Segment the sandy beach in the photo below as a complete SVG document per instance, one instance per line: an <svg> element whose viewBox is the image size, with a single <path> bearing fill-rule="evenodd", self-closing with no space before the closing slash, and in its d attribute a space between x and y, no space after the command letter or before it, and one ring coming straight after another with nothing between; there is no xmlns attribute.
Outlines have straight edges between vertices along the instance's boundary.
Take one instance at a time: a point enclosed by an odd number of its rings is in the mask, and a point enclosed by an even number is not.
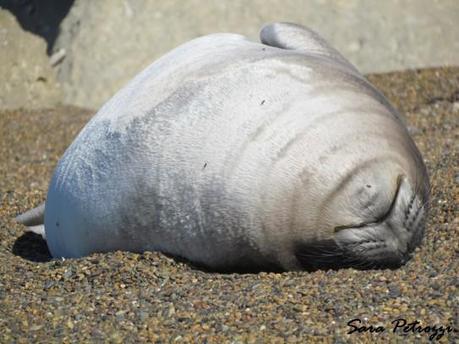
<svg viewBox="0 0 459 344"><path fill-rule="evenodd" d="M405 117L409 130L422 153L430 174L432 190L431 206L425 240L408 264L397 270L353 270L244 274L220 274L203 271L158 253L137 254L124 252L96 254L80 259L52 260L44 241L36 235L24 232L24 227L14 222L14 216L45 200L48 183L57 161L74 137L95 111L68 106L46 109L0 110L0 343L60 342L102 342L125 343L144 341L163 343L199 342L274 343L315 341L336 343L385 341L400 342L428 341L429 336L445 342L459 340L458 298L459 266L459 67L414 70L369 76L370 81L376 85ZM360 326L379 328L378 332L349 332Z"/></svg>

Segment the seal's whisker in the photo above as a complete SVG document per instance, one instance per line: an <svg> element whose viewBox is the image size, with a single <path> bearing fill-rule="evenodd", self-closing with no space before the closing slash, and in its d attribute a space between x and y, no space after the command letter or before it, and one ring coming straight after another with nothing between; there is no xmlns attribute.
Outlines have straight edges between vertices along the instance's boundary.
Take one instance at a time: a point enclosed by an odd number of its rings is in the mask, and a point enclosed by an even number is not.
<svg viewBox="0 0 459 344"><path fill-rule="evenodd" d="M424 208L428 208L429 206L429 204L433 204L435 202L439 199L439 196L435 196L437 197L433 197L429 200L424 201L420 206L420 207Z"/></svg>

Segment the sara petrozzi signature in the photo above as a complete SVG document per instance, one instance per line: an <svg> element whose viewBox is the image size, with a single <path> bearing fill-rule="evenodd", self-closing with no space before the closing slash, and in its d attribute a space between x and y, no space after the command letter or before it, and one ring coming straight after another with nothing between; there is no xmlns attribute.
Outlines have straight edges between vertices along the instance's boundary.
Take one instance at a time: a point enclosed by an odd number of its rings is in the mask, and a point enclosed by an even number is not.
<svg viewBox="0 0 459 344"><path fill-rule="evenodd" d="M450 326L432 325L422 326L419 320L417 320L410 322L403 318L399 318L392 321L389 330L395 333L402 333L406 334L410 333L417 334L417 333L427 335L430 340L438 340L446 334L453 332L458 332L458 330ZM358 318L350 320L347 324L350 329L347 333L349 334L358 333L363 333L367 332L374 333L378 334L386 331L386 327L382 326L377 326L369 325L367 326L361 325L362 321Z"/></svg>

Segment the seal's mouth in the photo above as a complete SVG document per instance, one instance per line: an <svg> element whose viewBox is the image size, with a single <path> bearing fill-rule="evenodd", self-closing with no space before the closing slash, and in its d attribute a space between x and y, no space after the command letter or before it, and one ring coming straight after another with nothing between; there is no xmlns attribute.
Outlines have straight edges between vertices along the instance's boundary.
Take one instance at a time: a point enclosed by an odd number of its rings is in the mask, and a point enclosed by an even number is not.
<svg viewBox="0 0 459 344"><path fill-rule="evenodd" d="M316 241L298 245L295 251L296 257L305 270L351 268L364 269L377 269L386 268L395 269L406 263L411 258L411 253L420 242L424 231L424 222L426 211L419 198L413 191L406 179L401 176L397 179L397 186L393 199L387 209L373 221L354 225L338 226L334 229L335 234L332 239Z"/></svg>
<svg viewBox="0 0 459 344"><path fill-rule="evenodd" d="M321 269L340 269L344 268L367 269L396 269L403 265L408 259L400 253L399 255L375 255L371 258L364 254L365 246L373 246L372 249L375 250L384 246L379 242L366 241L353 244L354 247L361 246L360 254L348 246L341 246L334 239L317 241L306 245L298 245L296 251L296 257L305 271L313 271Z"/></svg>

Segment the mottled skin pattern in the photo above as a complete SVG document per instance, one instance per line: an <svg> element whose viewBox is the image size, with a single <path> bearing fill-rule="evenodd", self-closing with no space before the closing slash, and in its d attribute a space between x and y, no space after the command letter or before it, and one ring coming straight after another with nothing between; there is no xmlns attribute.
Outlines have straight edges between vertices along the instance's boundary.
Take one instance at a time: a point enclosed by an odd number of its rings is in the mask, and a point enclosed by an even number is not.
<svg viewBox="0 0 459 344"><path fill-rule="evenodd" d="M79 257L95 252L118 250L140 251L156 250L171 254L214 269L311 269L336 266L372 267L397 266L405 262L422 237L427 209L429 186L426 170L419 153L397 113L379 92L370 85L355 68L316 34L305 28L292 24L277 23L266 26L261 32L262 43L252 42L242 36L233 34L214 34L193 40L177 48L148 67L104 105L73 142L59 162L50 185L45 209L45 230L49 249L54 257Z"/></svg>

